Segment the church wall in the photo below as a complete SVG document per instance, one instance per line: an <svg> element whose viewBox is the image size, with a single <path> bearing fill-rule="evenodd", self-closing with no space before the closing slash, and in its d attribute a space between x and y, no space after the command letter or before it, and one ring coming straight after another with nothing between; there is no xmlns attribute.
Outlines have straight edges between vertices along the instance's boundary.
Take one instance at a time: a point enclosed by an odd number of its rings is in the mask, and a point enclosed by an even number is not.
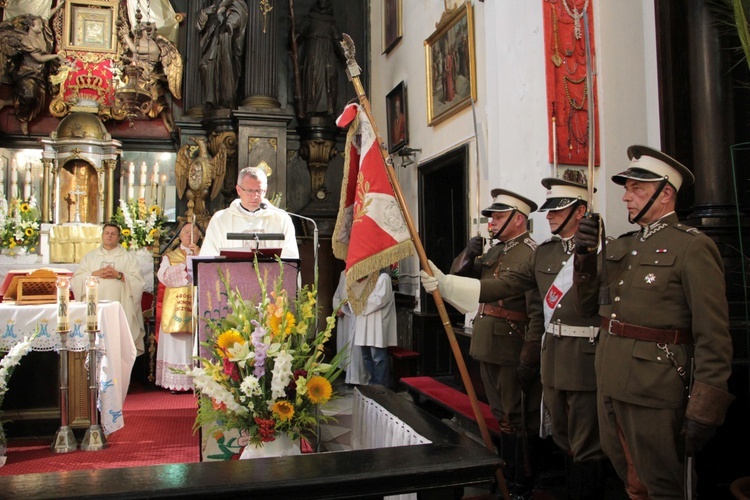
<svg viewBox="0 0 750 500"><path fill-rule="evenodd" d="M386 122L385 95L402 80L406 82L409 128L409 147L422 149L417 158L419 164L428 161L464 143L470 143L469 199L471 235L477 232L476 212L490 204L490 190L500 186L542 201L546 193L539 180L553 175L548 153L550 127L546 106L544 30L542 16L545 4L542 0L521 2L509 0L473 1L477 78L476 127L480 136L478 156L474 118L469 107L433 127L427 126L427 113L424 42L433 32L444 9L443 2L407 0L403 2L403 38L389 54L382 54L382 0L373 0L370 16L372 26L371 59L371 98L377 123L384 129ZM602 166L597 169L595 209L603 214L610 234L617 235L630 229L620 197L621 189L610 182L609 178L627 165L626 147L639 142L659 148L658 96L654 7L653 0L614 2L591 0L593 6L598 75L597 82L600 127L598 138ZM414 220L418 218L418 172L415 164L405 168L396 167L399 181ZM407 277L418 275L419 265L416 257L402 263L401 292L418 294L418 278ZM543 214L532 215L534 239L541 241L549 237L548 226ZM480 223L479 228L486 232L486 223Z"/></svg>

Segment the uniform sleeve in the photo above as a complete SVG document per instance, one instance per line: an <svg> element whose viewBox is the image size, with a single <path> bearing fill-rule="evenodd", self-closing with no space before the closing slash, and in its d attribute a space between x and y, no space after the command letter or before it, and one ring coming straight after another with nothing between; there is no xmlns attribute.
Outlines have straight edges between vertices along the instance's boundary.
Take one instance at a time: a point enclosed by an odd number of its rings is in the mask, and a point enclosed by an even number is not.
<svg viewBox="0 0 750 500"><path fill-rule="evenodd" d="M504 270L497 278L485 279L480 280L481 286L479 301L481 303L487 303L505 299L512 296L522 294L537 287L534 269L535 256L536 252L532 252L524 262L515 270Z"/></svg>
<svg viewBox="0 0 750 500"><path fill-rule="evenodd" d="M718 249L706 235L698 235L685 254L685 262L682 268L682 279L686 298L692 313L692 332L695 344L693 386L687 410L687 417L709 424L719 425L723 422L726 408L733 398L727 391L727 381L731 372L732 350L732 340L729 333L728 314L723 267Z"/></svg>

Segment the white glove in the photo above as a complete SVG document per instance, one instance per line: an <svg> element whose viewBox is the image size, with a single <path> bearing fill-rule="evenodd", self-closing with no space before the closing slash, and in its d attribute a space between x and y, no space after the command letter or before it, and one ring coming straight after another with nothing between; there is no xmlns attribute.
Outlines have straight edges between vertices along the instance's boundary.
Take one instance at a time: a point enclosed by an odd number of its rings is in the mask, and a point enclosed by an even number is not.
<svg viewBox="0 0 750 500"><path fill-rule="evenodd" d="M432 261L428 261L433 274L432 278L423 269L420 273L422 285L428 293L432 293L437 289L444 300L454 306L462 313L466 313L477 308L481 289L480 281L472 278L463 277L452 275L446 275L437 268Z"/></svg>
<svg viewBox="0 0 750 500"><path fill-rule="evenodd" d="M186 286L188 282L187 277L186 268L185 264L177 264L166 269L164 273L164 285L168 287L179 287Z"/></svg>

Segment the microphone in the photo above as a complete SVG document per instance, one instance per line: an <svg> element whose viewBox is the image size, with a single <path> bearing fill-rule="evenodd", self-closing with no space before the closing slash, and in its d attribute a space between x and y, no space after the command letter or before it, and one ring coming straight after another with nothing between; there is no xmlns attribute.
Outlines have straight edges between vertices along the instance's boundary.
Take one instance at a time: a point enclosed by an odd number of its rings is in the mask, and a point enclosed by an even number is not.
<svg viewBox="0 0 750 500"><path fill-rule="evenodd" d="M317 224L314 219L305 216L290 212L285 212L290 216L299 218L299 219L311 222L314 228L313 234L314 256L314 285L316 292L318 289L318 246L319 248L318 239L318 228ZM317 317L316 320L317 323Z"/></svg>

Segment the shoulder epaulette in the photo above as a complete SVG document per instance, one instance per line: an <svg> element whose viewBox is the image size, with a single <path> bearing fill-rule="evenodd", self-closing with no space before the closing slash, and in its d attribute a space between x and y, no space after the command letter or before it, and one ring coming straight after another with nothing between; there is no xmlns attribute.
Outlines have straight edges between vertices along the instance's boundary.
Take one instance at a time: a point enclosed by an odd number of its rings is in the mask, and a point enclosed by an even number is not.
<svg viewBox="0 0 750 500"><path fill-rule="evenodd" d="M674 225L675 228L692 235L697 235L702 234L700 230L694 227L686 225L681 223L678 223Z"/></svg>
<svg viewBox="0 0 750 500"><path fill-rule="evenodd" d="M639 230L635 230L628 232L621 235L616 239L632 236L639 232Z"/></svg>
<svg viewBox="0 0 750 500"><path fill-rule="evenodd" d="M533 239L529 238L525 238L523 242L533 250L537 250L536 249L538 245L537 244Z"/></svg>

